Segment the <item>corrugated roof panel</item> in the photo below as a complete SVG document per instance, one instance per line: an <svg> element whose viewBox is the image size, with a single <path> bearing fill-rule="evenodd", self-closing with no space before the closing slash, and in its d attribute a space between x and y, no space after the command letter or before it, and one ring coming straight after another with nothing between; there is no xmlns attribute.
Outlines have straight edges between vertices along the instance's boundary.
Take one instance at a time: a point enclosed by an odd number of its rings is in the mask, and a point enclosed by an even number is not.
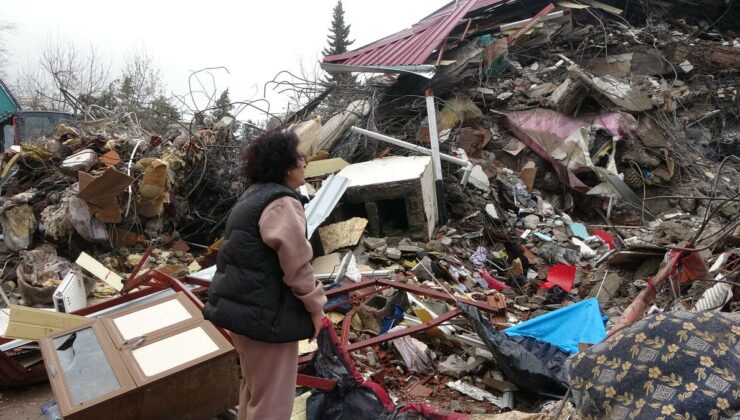
<svg viewBox="0 0 740 420"><path fill-rule="evenodd" d="M368 45L346 53L323 57L323 62L355 66L386 66L417 65L426 63L433 52L439 48L452 31L465 17L470 11L488 7L504 0L460 0L450 4L445 8L419 22L410 28L401 31Z"/></svg>

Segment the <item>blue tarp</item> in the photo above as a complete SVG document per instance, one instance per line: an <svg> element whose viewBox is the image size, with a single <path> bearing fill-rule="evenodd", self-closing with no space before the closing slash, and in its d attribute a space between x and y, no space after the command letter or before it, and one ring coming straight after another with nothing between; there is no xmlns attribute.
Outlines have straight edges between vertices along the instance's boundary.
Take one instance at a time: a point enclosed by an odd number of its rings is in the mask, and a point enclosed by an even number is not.
<svg viewBox="0 0 740 420"><path fill-rule="evenodd" d="M605 325L607 318L602 315L596 298L590 298L524 322L503 331L507 336L522 336L534 338L553 345L570 354L578 353L578 343L598 344L606 338L606 330Z"/></svg>

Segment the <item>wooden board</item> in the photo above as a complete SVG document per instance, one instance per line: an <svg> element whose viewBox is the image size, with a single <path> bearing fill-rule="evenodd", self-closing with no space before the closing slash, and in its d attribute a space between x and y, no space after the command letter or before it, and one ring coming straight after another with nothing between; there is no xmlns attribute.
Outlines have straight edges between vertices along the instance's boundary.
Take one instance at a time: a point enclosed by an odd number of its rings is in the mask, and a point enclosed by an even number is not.
<svg viewBox="0 0 740 420"><path fill-rule="evenodd" d="M0 335L7 338L29 340L37 340L49 334L59 331L91 323L91 319L85 317L46 310L33 308L17 305L10 305L10 314L7 328L4 332L0 332Z"/></svg>

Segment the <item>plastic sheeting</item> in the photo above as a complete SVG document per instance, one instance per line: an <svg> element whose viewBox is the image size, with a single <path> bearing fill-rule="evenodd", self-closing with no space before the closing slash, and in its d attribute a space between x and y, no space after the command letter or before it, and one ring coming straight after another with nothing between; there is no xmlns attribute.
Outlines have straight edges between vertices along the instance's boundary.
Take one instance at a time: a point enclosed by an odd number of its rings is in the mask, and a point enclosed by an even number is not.
<svg viewBox="0 0 740 420"><path fill-rule="evenodd" d="M564 369L564 364L569 355L555 346L529 337L521 336L510 337L496 330L487 319L483 318L477 309L469 305L459 304L465 315L472 323L476 332L486 345L507 378L522 388L544 396L561 396L565 394L567 386Z"/></svg>
<svg viewBox="0 0 740 420"><path fill-rule="evenodd" d="M603 129L613 136L629 138L638 122L631 115L623 113L611 113L574 119L552 110L544 109L511 112L506 115L507 121L516 137L528 146L541 157L552 164L561 181L572 189L586 193L590 188L576 176L576 172L584 171L594 166L589 153L589 130L597 127Z"/></svg>
<svg viewBox="0 0 740 420"><path fill-rule="evenodd" d="M329 320L325 318L317 340L318 350L310 363L310 373L322 378L337 380L334 390L327 392L314 390L306 403L306 420L469 420L472 416L452 412L423 404L394 405L385 389L377 383L364 380L357 370L348 352L340 346L335 332Z"/></svg>
<svg viewBox="0 0 740 420"><path fill-rule="evenodd" d="M310 364L313 374L321 378L337 380L337 384L333 390L328 392L314 390L308 399L306 415L307 420L327 420L331 419L342 420L374 420L382 417L393 410L393 404L384 389L378 384L364 381L355 366L349 354L339 346L337 337L329 320L325 318L321 330L317 339L319 348Z"/></svg>
<svg viewBox="0 0 740 420"><path fill-rule="evenodd" d="M578 343L598 344L606 338L606 332L605 323L607 318L602 315L596 298L590 298L529 320L503 331L508 337L521 336L534 338L556 346L566 353L573 354L578 352Z"/></svg>

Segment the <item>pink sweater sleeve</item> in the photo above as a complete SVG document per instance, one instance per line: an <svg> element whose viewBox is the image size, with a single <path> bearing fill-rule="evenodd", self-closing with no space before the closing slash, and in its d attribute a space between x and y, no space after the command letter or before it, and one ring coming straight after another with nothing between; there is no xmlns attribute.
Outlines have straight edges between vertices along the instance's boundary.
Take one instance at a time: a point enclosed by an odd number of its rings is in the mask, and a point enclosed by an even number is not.
<svg viewBox="0 0 740 420"><path fill-rule="evenodd" d="M268 205L264 210L259 221L260 233L264 242L277 252L284 276L283 280L292 290L295 296L302 301L309 313L319 313L327 302L320 282L315 279L312 267L310 263L313 253L311 246L306 237L306 223L304 210L300 202L291 197L281 197Z"/></svg>

